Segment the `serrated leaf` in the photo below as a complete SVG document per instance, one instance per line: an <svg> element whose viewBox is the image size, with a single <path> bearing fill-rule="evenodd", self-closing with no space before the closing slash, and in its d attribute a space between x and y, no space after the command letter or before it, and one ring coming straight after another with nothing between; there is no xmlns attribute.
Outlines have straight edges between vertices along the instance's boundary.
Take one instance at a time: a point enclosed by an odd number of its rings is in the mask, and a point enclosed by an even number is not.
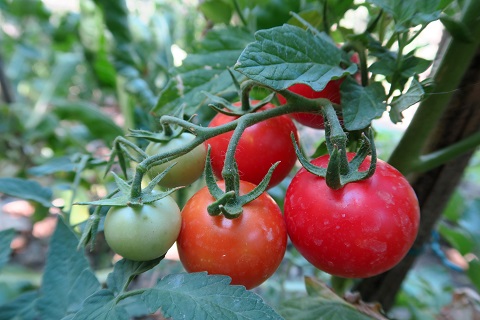
<svg viewBox="0 0 480 320"><path fill-rule="evenodd" d="M36 202L40 204L45 207L52 207L51 198L52 200L52 192L50 188L43 187L36 181L17 178L0 178L0 193L2 193L18 198Z"/></svg>
<svg viewBox="0 0 480 320"><path fill-rule="evenodd" d="M285 25L271 29L258 31L255 35L256 41L248 45L241 55L234 68L249 78L259 82L275 90L283 90L296 83L303 83L309 85L314 91L321 91L330 80L340 78L348 74L354 74L357 70L356 64L351 64L345 69L341 68L342 52L336 45L325 37L313 34L298 27L290 25Z"/></svg>
<svg viewBox="0 0 480 320"><path fill-rule="evenodd" d="M66 315L69 311L77 310L81 302L87 297L100 288L100 284L91 270L88 262L82 251L76 251L78 241L75 235L62 219L58 217L57 226L51 240L44 273L42 279L42 285L40 289L40 296L36 304L36 308L39 313L39 318L44 319L60 319Z"/></svg>
<svg viewBox="0 0 480 320"><path fill-rule="evenodd" d="M368 0L368 2L372 3L381 8L387 13L393 17L395 21L395 30L398 32L404 32L410 28L419 25L425 25L440 18L441 10L438 10L442 0L426 0L422 1L412 0Z"/></svg>
<svg viewBox="0 0 480 320"><path fill-rule="evenodd" d="M161 308L163 315L175 319L256 319L282 319L272 308L265 304L261 297L250 291L248 291L242 286L233 286L229 285L231 279L225 276L211 276L204 273L194 273L190 274L176 274L167 276L157 283L156 287L149 289L143 293L142 298L152 313Z"/></svg>
<svg viewBox="0 0 480 320"><path fill-rule="evenodd" d="M147 271L156 266L161 260L164 257L149 261L135 261L124 259L120 260L115 264L113 272L110 273L107 278L107 282L108 288L117 294L123 290L126 282L133 276L135 276Z"/></svg>
<svg viewBox="0 0 480 320"><path fill-rule="evenodd" d="M399 96L394 98L391 104L390 117L393 123L401 122L403 118L402 112L406 110L406 109L420 101L423 97L424 91L422 86L417 80L413 79L411 84L408 90L403 94Z"/></svg>
<svg viewBox="0 0 480 320"><path fill-rule="evenodd" d="M118 305L111 290L103 289L96 292L85 300L83 304L83 308L78 312L75 315L71 320L90 320L94 319L111 320L129 320L130 318L127 312L123 307Z"/></svg>
<svg viewBox="0 0 480 320"><path fill-rule="evenodd" d="M30 291L22 294L7 303L0 306L0 319L22 320L23 319L39 319L35 309L35 303L38 296L38 291Z"/></svg>
<svg viewBox="0 0 480 320"><path fill-rule="evenodd" d="M202 91L206 91L212 94L219 95L223 95L236 90L233 85L233 82L227 68L234 65L241 52L249 42L253 41L253 36L242 28L226 28L224 29L217 29L208 33L206 38L198 47L198 53L188 55L181 66L172 71L172 76L170 80L162 91L156 105L151 111L158 115L172 114L181 106L185 106L185 114L189 116L193 115L199 107L205 103L206 98ZM236 77L240 77L239 73L235 72Z"/></svg>
<svg viewBox="0 0 480 320"><path fill-rule="evenodd" d="M11 251L11 242L12 242L14 238L16 233L14 229L8 229L0 231L0 269L5 265L6 265L9 260Z"/></svg>
<svg viewBox="0 0 480 320"><path fill-rule="evenodd" d="M372 318L356 310L354 307L344 303L343 302L333 301L318 297L300 297L302 298L297 298L284 302L279 309L280 314L287 320L315 320L319 319L326 320L371 320Z"/></svg>
<svg viewBox="0 0 480 320"><path fill-rule="evenodd" d="M364 88L349 76L341 85L341 91L342 111L345 128L350 131L363 129L370 125L371 121L381 116L386 109L385 101L386 97L383 86L378 82Z"/></svg>

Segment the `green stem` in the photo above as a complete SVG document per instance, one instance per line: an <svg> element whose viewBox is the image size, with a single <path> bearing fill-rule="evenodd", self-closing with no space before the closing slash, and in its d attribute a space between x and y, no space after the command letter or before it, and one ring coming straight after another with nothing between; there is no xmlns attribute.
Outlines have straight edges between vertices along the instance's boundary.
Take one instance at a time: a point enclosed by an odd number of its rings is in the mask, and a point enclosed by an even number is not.
<svg viewBox="0 0 480 320"><path fill-rule="evenodd" d="M234 3L235 10L237 13L241 21L244 26L248 26L248 23L243 14L237 0L233 0L233 5Z"/></svg>
<svg viewBox="0 0 480 320"><path fill-rule="evenodd" d="M118 295L115 300L117 304L121 301L128 298L133 296L140 295L150 289L148 288L141 288L143 289L138 289L124 292Z"/></svg>
<svg viewBox="0 0 480 320"><path fill-rule="evenodd" d="M71 197L68 211L65 213L65 217L67 222L70 223L70 217L73 206L74 200L75 200L82 173L85 170L89 157L88 155L82 155L78 164L75 175L72 187L72 195Z"/></svg>
<svg viewBox="0 0 480 320"><path fill-rule="evenodd" d="M453 38L450 41L434 77L436 85L433 92L429 93L427 97L421 102L410 124L402 138L389 159L389 163L406 175L413 172L416 165L420 160L420 156L426 143L452 97L455 90L459 85L462 78L470 64L472 59L476 52L480 43L480 23L478 23L480 8L480 1L470 1L463 11L462 23L471 31L473 41L469 43Z"/></svg>
<svg viewBox="0 0 480 320"><path fill-rule="evenodd" d="M460 141L442 149L433 152L425 155L420 156L419 160L413 167L412 165L412 170L416 172L424 172L434 168L455 158L461 154L470 151L476 147L480 145L480 132L478 132Z"/></svg>
<svg viewBox="0 0 480 320"><path fill-rule="evenodd" d="M324 32L328 35L330 32L330 26L328 22L328 0L324 0L323 4L323 22Z"/></svg>
<svg viewBox="0 0 480 320"><path fill-rule="evenodd" d="M295 112L314 112L319 110L321 106L330 104L330 101L326 99L320 99L310 100L286 90L280 92L290 103L274 108L258 112L247 114L233 121L221 126L213 127L203 127L173 116L163 116L160 120L161 124L171 124L178 125L196 136L194 139L184 146L146 158L138 164L132 181L131 198L135 199L141 196L141 184L144 174L153 166L163 164L191 151L197 146L211 138L224 133L234 130L241 123L247 127L262 121L278 116ZM227 157L233 159L233 155L229 156L227 152ZM233 167L233 162L228 165Z"/></svg>

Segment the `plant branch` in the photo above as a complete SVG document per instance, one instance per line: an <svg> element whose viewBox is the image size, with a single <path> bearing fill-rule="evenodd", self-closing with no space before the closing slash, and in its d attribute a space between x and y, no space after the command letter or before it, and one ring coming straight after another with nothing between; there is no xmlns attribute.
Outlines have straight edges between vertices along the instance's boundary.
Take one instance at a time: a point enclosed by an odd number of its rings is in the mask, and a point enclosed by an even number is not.
<svg viewBox="0 0 480 320"><path fill-rule="evenodd" d="M431 133L437 124L446 107L450 102L455 91L459 85L463 76L469 67L473 57L480 43L480 25L478 22L478 12L480 12L480 1L472 1L463 9L463 17L462 21L472 34L474 41L468 43L458 39L452 38L449 43L442 60L433 78L436 85L433 90L420 104L410 124L402 138L389 159L389 163L406 175L414 172L415 164L420 161L420 157Z"/></svg>

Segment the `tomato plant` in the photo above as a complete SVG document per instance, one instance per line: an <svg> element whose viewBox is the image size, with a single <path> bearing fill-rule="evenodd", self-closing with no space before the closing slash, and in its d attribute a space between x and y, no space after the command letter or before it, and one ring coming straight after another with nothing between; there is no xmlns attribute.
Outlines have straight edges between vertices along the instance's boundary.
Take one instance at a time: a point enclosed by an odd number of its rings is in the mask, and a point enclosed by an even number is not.
<svg viewBox="0 0 480 320"><path fill-rule="evenodd" d="M182 226L177 242L180 259L183 265L188 272L206 271L210 274L221 274L230 276L233 284L243 285L248 289L258 286L271 276L275 272L282 260L286 249L287 236L285 224L279 207L267 193L263 193L256 199L243 207L243 213L236 219L227 219L222 215L214 216L208 215L207 208L214 200L206 186L195 194L187 203L182 211ZM246 194L256 186L246 181L240 181L240 194ZM220 180L219 186L224 189L224 183Z"/></svg>
<svg viewBox="0 0 480 320"><path fill-rule="evenodd" d="M170 196L168 196L149 204L137 206L111 207L106 217L104 229L106 241L113 251L127 259L138 261L148 261L159 257L166 253L173 244L177 238L181 227L181 219L180 210L177 204Z"/></svg>
<svg viewBox="0 0 480 320"><path fill-rule="evenodd" d="M148 173L152 179L159 174L174 162L177 162L175 166L171 168L169 172L160 180L159 185L170 188L189 185L198 179L201 175L204 168L206 153L206 148L204 144L200 144L188 153L165 163L151 167ZM166 143L154 142L150 142L145 151L148 156L153 156L162 152L167 152L182 146L186 144L196 137L192 134L187 132L183 132L178 137L171 140Z"/></svg>
<svg viewBox="0 0 480 320"><path fill-rule="evenodd" d="M238 143L235 155L235 159L237 163L240 175L240 179L255 184L259 184L272 165L280 160L280 163L273 173L269 183L269 187L275 186L279 183L286 177L293 167L296 161L296 155L289 135L293 132L298 142L298 134L294 122L287 116L278 116L253 125L247 128L243 133ZM227 148L233 132L228 132L217 136L208 140L206 143L211 145L211 154L212 166L214 173L217 178L221 178L221 173L224 165ZM209 127L221 126L238 118L219 113L210 122ZM267 104L261 110L275 107L271 104ZM239 103L234 104L238 107Z"/></svg>
<svg viewBox="0 0 480 320"><path fill-rule="evenodd" d="M406 179L394 168L385 162L378 159L375 174L368 179L350 183L338 190L331 189L326 184L324 178L311 174L303 168L296 174L286 192L284 212L288 233L293 244L308 261L321 270L337 276L353 278L367 278L383 272L393 267L406 255L416 237L419 225L419 208L416 195ZM326 167L330 156L324 155L310 162L317 166ZM369 157L360 165L360 170L367 170L369 163ZM353 154L349 153L349 159L353 158Z"/></svg>

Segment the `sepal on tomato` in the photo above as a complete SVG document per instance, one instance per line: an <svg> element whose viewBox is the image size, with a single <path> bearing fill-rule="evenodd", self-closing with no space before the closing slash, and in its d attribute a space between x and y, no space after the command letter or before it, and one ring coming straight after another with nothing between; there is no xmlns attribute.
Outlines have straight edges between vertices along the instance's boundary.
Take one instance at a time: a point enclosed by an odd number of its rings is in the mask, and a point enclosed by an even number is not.
<svg viewBox="0 0 480 320"><path fill-rule="evenodd" d="M266 175L256 187L245 195L240 195L240 181L237 167L234 163L235 172L225 180L225 192L218 186L212 169L210 153L211 148L209 144L207 151L207 157L205 169L205 179L207 187L210 193L216 201L215 201L207 207L207 210L210 215L214 216L222 214L229 219L233 219L239 217L243 211L242 207L248 203L258 198L267 188L274 170L280 162L279 161L272 165Z"/></svg>
<svg viewBox="0 0 480 320"><path fill-rule="evenodd" d="M181 187L173 188L164 192L152 192L158 182L162 179L175 164L175 163L165 169L162 173L157 176L143 189L138 197L132 197L131 194L132 186L127 182L114 173L112 171L118 190L111 195L113 196L120 191L120 195L115 197L108 197L104 199L93 201L74 203L78 205L88 205L111 206L137 206L152 203L169 195Z"/></svg>
<svg viewBox="0 0 480 320"><path fill-rule="evenodd" d="M301 150L292 135L292 140L298 160L306 170L315 175L324 177L327 185L331 188L336 190L344 187L348 183L367 179L373 175L375 171L377 157L372 130L369 128L366 133L362 133L361 146L353 159L349 163L346 151L348 141L346 135L341 127L340 123L331 104L321 108L326 120L326 144L330 156L327 168L318 167L310 163ZM363 160L371 153L371 161L368 171L358 171Z"/></svg>

